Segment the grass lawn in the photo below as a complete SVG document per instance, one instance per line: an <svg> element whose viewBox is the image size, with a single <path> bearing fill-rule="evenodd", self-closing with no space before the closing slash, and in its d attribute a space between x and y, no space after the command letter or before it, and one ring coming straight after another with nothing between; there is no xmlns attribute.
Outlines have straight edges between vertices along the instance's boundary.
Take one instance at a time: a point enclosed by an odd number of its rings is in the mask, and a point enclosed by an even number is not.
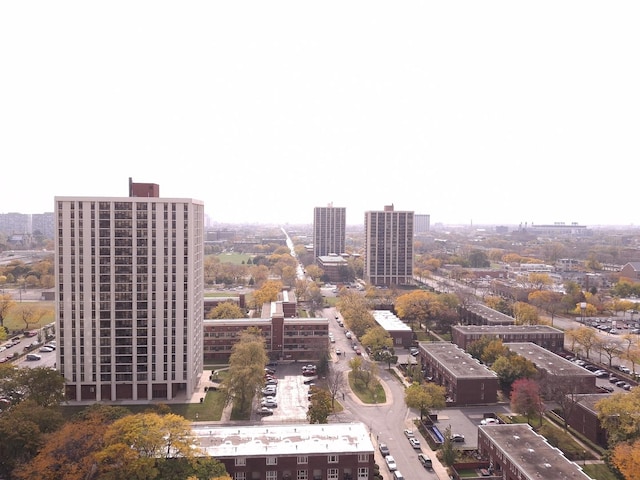
<svg viewBox="0 0 640 480"><path fill-rule="evenodd" d="M253 258L253 255L236 253L228 252L230 253L226 253L215 255L220 261L222 263L229 263L239 265L246 264L249 259Z"/></svg>
<svg viewBox="0 0 640 480"><path fill-rule="evenodd" d="M362 402L367 404L384 403L386 402L386 395L382 386L379 381L376 380L372 388L370 388L361 381L355 379L352 371L350 371L348 376L351 389L358 397Z"/></svg>
<svg viewBox="0 0 640 480"><path fill-rule="evenodd" d="M594 479L601 480L618 480L618 477L603 463L601 464L588 464L583 467L584 472L589 476Z"/></svg>
<svg viewBox="0 0 640 480"><path fill-rule="evenodd" d="M48 301L38 301L34 302L31 301L27 302L16 302L14 306L7 314L4 319L4 325L11 331L20 331L26 328L24 321L20 317L20 305L28 305L46 311L46 313L37 324L30 324L29 329L36 329L55 321L55 307L54 302Z"/></svg>
<svg viewBox="0 0 640 480"><path fill-rule="evenodd" d="M220 392L211 391L207 392L202 403L172 404L160 404L164 407L165 406L174 414L180 415L190 421L195 421L197 416L197 421L220 421L224 407L224 395ZM154 411L159 404L145 404L141 405L113 405L116 406L122 406L134 414L150 411ZM62 414L67 418L71 418L86 408L86 406L61 406Z"/></svg>

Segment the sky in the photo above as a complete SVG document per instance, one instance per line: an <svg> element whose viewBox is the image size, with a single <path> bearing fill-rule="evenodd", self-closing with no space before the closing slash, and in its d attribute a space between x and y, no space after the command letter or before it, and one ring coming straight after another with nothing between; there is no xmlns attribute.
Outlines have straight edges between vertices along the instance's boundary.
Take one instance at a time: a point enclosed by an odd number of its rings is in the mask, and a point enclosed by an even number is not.
<svg viewBox="0 0 640 480"><path fill-rule="evenodd" d="M159 184L161 197L199 199L214 223L312 224L314 207L346 207L348 224L362 224L365 212L393 204L395 209L430 215L432 224L541 224L561 222L589 225L636 225L638 221L638 175L640 171L640 1L374 1L142 1L63 1L0 2L0 212L40 213L54 211L54 196L128 196L128 181Z"/></svg>

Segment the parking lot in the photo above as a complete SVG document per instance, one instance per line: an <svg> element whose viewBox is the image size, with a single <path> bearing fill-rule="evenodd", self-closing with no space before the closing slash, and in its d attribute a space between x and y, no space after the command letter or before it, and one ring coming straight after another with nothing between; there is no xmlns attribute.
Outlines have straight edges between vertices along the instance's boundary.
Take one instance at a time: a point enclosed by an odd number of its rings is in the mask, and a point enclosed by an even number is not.
<svg viewBox="0 0 640 480"><path fill-rule="evenodd" d="M302 371L302 367L305 363L291 363L287 364L280 364L275 367L275 376L278 381L275 398L278 406L272 409L273 415L261 415L257 413L263 396L260 392L254 402L252 420L259 421L263 423L307 422L306 416L309 404L308 396L309 386L304 383L304 381L316 378L315 376L303 376Z"/></svg>

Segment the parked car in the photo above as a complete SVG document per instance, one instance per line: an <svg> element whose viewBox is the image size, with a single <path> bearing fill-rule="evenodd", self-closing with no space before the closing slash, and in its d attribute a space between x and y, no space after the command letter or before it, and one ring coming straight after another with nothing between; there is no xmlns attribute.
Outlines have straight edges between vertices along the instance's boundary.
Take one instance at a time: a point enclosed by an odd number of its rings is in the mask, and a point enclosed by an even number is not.
<svg viewBox="0 0 640 480"><path fill-rule="evenodd" d="M431 470L432 468L432 460L426 455L422 453L420 453L419 455L418 453L418 458L421 463L425 469Z"/></svg>
<svg viewBox="0 0 640 480"><path fill-rule="evenodd" d="M419 352L418 348L414 347L411 347L410 352L411 355L415 357L416 356L417 356Z"/></svg>
<svg viewBox="0 0 640 480"><path fill-rule="evenodd" d="M499 420L496 418L483 418L485 419L481 420L481 425L488 425L499 424Z"/></svg>
<svg viewBox="0 0 640 480"><path fill-rule="evenodd" d="M259 415L266 416L273 415L273 410L267 407L263 406L264 407L259 408L256 413Z"/></svg>
<svg viewBox="0 0 640 480"><path fill-rule="evenodd" d="M318 378L316 377L312 377L314 378L309 378L304 380L303 382L305 385L309 385L314 384L314 381Z"/></svg>
<svg viewBox="0 0 640 480"><path fill-rule="evenodd" d="M31 353L26 355L26 360L30 361L34 361L41 360L41 355Z"/></svg>
<svg viewBox="0 0 640 480"><path fill-rule="evenodd" d="M338 356L342 354L342 351L340 349L336 349L335 352L337 356L338 354Z"/></svg>
<svg viewBox="0 0 640 480"><path fill-rule="evenodd" d="M403 432L405 436L405 437L409 438L413 438L415 436L413 432L413 430L409 429L405 429Z"/></svg>
<svg viewBox="0 0 640 480"><path fill-rule="evenodd" d="M52 348L47 346L43 346L38 350L41 352L52 352L55 350Z"/></svg>
<svg viewBox="0 0 640 480"><path fill-rule="evenodd" d="M389 470L392 471L393 471L397 470L397 466L395 460L393 456L389 454L390 455L385 456L385 461Z"/></svg>
<svg viewBox="0 0 640 480"><path fill-rule="evenodd" d="M409 441L413 449L421 449L420 442L417 438L413 437L408 439L410 440Z"/></svg>
<svg viewBox="0 0 640 480"><path fill-rule="evenodd" d="M276 401L274 400L269 400L263 399L261 402L261 407L273 408L277 408L278 405Z"/></svg>
<svg viewBox="0 0 640 480"><path fill-rule="evenodd" d="M451 435L451 440L454 442L464 442L465 440L465 439L464 435L456 433L455 433Z"/></svg>
<svg viewBox="0 0 640 480"><path fill-rule="evenodd" d="M390 454L390 452L389 448L386 444L382 443L380 443L379 446L379 450L381 454L385 457Z"/></svg>

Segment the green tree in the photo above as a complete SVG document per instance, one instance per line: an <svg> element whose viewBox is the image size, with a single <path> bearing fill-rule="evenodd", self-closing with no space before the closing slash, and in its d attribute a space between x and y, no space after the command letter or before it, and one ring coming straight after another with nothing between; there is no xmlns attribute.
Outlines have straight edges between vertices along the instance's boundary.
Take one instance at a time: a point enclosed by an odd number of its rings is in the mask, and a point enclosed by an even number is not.
<svg viewBox="0 0 640 480"><path fill-rule="evenodd" d="M235 403L234 408L241 412L249 412L253 398L264 382L264 368L268 360L264 338L260 330L256 327L251 327L241 333L238 341L234 344L229 360L229 367L228 374L220 385L226 396L226 401Z"/></svg>
<svg viewBox="0 0 640 480"><path fill-rule="evenodd" d="M310 424L324 424L328 423L328 417L333 411L332 406L333 402L331 393L327 390L316 387L311 387L310 392L310 402L307 415Z"/></svg>
<svg viewBox="0 0 640 480"><path fill-rule="evenodd" d="M415 382L405 389L405 404L410 408L414 408L420 411L420 416L421 420L426 416L428 416L432 410L440 410L446 406L446 392L445 387L432 383L419 383Z"/></svg>
<svg viewBox="0 0 640 480"><path fill-rule="evenodd" d="M502 388L509 389L515 380L522 378L531 378L535 376L537 371L532 362L521 356L516 354L510 354L497 358L491 367L496 373L500 384Z"/></svg>
<svg viewBox="0 0 640 480"><path fill-rule="evenodd" d="M452 441L451 427L448 425L443 433L444 440L442 446L441 446L439 455L442 463L448 467L451 467L456 461L458 455L457 451L454 446L453 439Z"/></svg>
<svg viewBox="0 0 640 480"><path fill-rule="evenodd" d="M378 358L381 351L388 350L393 347L393 339L387 330L379 326L376 326L369 329L360 339L362 345L370 349L370 353L373 358Z"/></svg>

